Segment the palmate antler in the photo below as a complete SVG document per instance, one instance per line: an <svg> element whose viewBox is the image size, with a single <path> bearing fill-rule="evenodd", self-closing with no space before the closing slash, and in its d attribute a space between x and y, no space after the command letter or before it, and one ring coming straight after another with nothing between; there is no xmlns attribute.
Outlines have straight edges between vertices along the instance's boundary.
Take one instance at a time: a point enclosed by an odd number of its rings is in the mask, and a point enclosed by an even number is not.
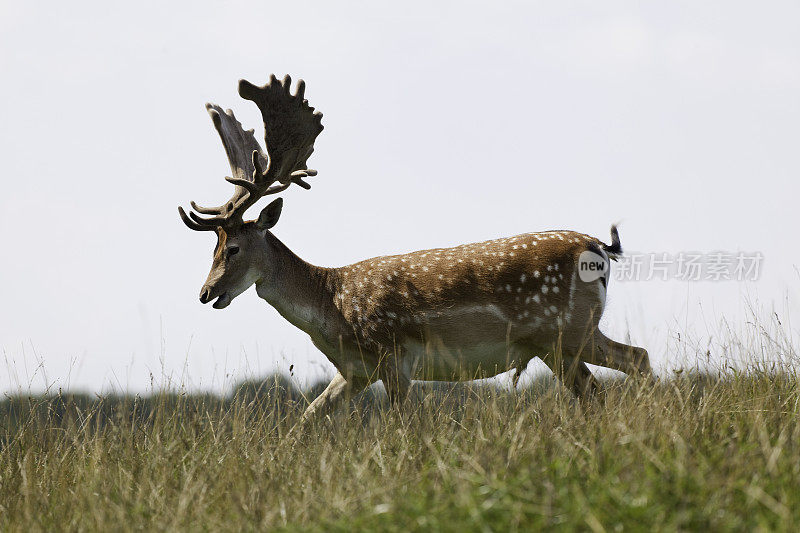
<svg viewBox="0 0 800 533"><path fill-rule="evenodd" d="M321 122L322 114L315 111L304 98L305 82L299 79L294 96L290 93L291 79L287 74L281 82L272 74L268 83L262 87L258 87L245 80L240 80L238 90L240 96L256 103L262 114L265 130L266 156L257 142L252 129L245 131L231 110L224 111L218 106L210 104L205 105L222 141L233 174L225 179L236 187L233 195L226 203L216 207L202 207L191 201L192 208L198 213L190 211L188 215L180 206L179 213L184 223L192 229L200 231L212 231L219 227L238 227L242 222L245 211L262 197L284 191L294 183L306 189L311 187L303 178L316 175L317 171L307 168L307 160L313 152L313 145L316 138L323 129ZM207 218L201 217L197 213L214 216Z"/></svg>

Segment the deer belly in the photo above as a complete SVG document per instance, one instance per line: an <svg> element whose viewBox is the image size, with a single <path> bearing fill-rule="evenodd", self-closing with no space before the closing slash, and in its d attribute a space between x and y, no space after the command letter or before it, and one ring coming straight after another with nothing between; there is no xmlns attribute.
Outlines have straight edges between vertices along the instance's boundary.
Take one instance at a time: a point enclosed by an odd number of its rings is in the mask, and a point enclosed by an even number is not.
<svg viewBox="0 0 800 533"><path fill-rule="evenodd" d="M404 372L414 379L427 380L471 380L504 372L512 366L513 359L510 334L512 330L508 318L494 305L450 309L426 314L421 338L408 338L402 344L402 364ZM518 330L519 324L512 327Z"/></svg>

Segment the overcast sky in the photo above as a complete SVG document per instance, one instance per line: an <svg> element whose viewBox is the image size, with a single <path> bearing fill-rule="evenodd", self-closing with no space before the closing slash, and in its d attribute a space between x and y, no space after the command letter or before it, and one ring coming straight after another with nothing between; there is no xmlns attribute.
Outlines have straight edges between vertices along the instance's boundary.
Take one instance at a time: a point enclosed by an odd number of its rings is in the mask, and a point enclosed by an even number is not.
<svg viewBox="0 0 800 533"><path fill-rule="evenodd" d="M0 96L4 105L0 133L0 225L2 229L0 329L0 391L66 387L89 390L143 391L168 379L191 388L223 390L237 379L294 367L301 382L330 374L332 367L301 332L286 322L250 289L222 312L200 304L197 297L210 265L214 235L189 231L178 219L177 204L217 204L230 196L227 160L203 104L208 101L233 108L244 125L262 131L257 108L235 93L239 77L262 85L271 72L305 78L309 102L324 113L323 131L309 164L320 171L311 191L287 191L282 218L273 232L300 256L317 265L341 265L369 257L551 229L575 229L608 240L609 224L620 221L623 246L633 252L760 252L764 259L758 282L612 281L603 327L612 337L646 346L660 370L679 364L670 346L679 333L715 336L721 319L746 330L748 301L798 321L800 247L797 242L800 156L800 3L670 2L644 6L639 3L491 2L314 3L298 2L136 2L2 2L0 10Z"/></svg>

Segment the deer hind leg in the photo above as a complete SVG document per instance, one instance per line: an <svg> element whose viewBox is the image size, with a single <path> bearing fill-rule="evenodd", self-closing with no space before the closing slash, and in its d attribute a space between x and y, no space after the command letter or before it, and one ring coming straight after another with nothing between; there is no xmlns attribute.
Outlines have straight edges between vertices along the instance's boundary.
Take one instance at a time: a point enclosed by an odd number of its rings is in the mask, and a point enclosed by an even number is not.
<svg viewBox="0 0 800 533"><path fill-rule="evenodd" d="M652 370L650 365L648 353L645 349L613 341L596 329L592 334L588 342L580 351L580 359L590 363L615 369L631 375L637 374L647 377L652 377Z"/></svg>
<svg viewBox="0 0 800 533"><path fill-rule="evenodd" d="M301 424L307 421L316 415L330 412L338 407L345 400L365 389L371 382L368 378L354 377L347 379L340 373L337 373L327 387L306 409L300 419Z"/></svg>

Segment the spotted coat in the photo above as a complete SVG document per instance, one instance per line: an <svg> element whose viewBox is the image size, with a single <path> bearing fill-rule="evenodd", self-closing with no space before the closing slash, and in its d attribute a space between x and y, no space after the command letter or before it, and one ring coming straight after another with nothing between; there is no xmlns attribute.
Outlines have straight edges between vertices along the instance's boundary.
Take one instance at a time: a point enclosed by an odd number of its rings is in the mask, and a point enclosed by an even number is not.
<svg viewBox="0 0 800 533"><path fill-rule="evenodd" d="M433 318L441 316L464 302L491 302L512 327L527 324L550 329L556 328L560 319L570 313L570 296L574 288L577 257L585 250L602 250L603 243L594 237L571 231L538 232L446 248L439 248L369 259L333 270L332 274L338 282L335 302L344 319L363 342L391 347L399 337L420 336L421 327Z"/></svg>

